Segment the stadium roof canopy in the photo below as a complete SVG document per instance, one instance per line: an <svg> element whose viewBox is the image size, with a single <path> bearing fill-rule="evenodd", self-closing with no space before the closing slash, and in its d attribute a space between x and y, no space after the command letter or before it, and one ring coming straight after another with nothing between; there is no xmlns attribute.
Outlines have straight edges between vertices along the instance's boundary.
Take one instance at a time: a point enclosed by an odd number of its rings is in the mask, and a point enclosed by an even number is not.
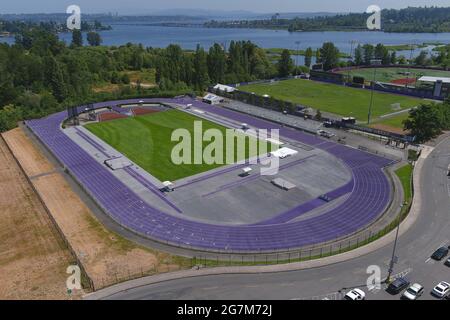
<svg viewBox="0 0 450 320"><path fill-rule="evenodd" d="M237 89L236 88L229 86L220 84L216 84L214 87L214 89L218 89L225 92L233 92Z"/></svg>
<svg viewBox="0 0 450 320"><path fill-rule="evenodd" d="M444 83L450 83L450 78L446 77L438 77L424 76L420 78L419 77L418 81L427 82L432 82L434 83L438 81L442 81Z"/></svg>

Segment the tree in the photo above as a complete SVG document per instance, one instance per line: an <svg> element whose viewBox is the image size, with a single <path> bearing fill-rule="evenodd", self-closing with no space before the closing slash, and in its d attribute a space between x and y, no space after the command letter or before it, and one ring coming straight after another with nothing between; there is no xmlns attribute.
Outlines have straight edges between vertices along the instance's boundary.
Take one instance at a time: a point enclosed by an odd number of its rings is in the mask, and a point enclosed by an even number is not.
<svg viewBox="0 0 450 320"><path fill-rule="evenodd" d="M130 79L128 75L128 74L125 73L121 76L120 81L124 84L130 84Z"/></svg>
<svg viewBox="0 0 450 320"><path fill-rule="evenodd" d="M405 56L401 55L398 59L398 61L397 59L399 65L406 65L407 61Z"/></svg>
<svg viewBox="0 0 450 320"><path fill-rule="evenodd" d="M416 137L416 142L420 143L425 142L437 136L442 132L443 124L442 114L440 114L439 109L436 105L430 104L423 104L418 107L410 110L408 119L403 122L404 126L404 130L409 130L411 133L411 135Z"/></svg>
<svg viewBox="0 0 450 320"><path fill-rule="evenodd" d="M321 58L324 68L326 71L334 68L338 65L339 59L339 49L331 42L326 42L328 43L324 43L321 49L319 49Z"/></svg>
<svg viewBox="0 0 450 320"><path fill-rule="evenodd" d="M306 49L305 54L305 67L306 65L309 69L311 67L312 61L313 51L311 47L310 47Z"/></svg>
<svg viewBox="0 0 450 320"><path fill-rule="evenodd" d="M320 121L322 120L322 114L320 110L317 110L315 117L315 120Z"/></svg>
<svg viewBox="0 0 450 320"><path fill-rule="evenodd" d="M83 39L81 30L77 29L74 29L72 32L72 41L71 45L74 47L79 47L83 46Z"/></svg>
<svg viewBox="0 0 450 320"><path fill-rule="evenodd" d="M62 71L58 63L54 57L49 56L45 58L44 66L45 64L45 83L47 83L57 101L61 102L65 99L67 92L64 81Z"/></svg>
<svg viewBox="0 0 450 320"><path fill-rule="evenodd" d="M322 62L321 53L319 49L317 50L316 51L316 63L320 63Z"/></svg>
<svg viewBox="0 0 450 320"><path fill-rule="evenodd" d="M372 46L373 45L367 44L363 46L364 58L364 64L367 65L371 65L371 60L374 59L374 47Z"/></svg>
<svg viewBox="0 0 450 320"><path fill-rule="evenodd" d="M278 73L280 77L285 77L289 76L292 72L294 65L292 58L291 58L289 50L285 49L282 52L280 60L278 63Z"/></svg>
<svg viewBox="0 0 450 320"><path fill-rule="evenodd" d="M361 46L362 45L358 45L356 49L355 50L355 65L359 66L363 65L363 50Z"/></svg>
<svg viewBox="0 0 450 320"><path fill-rule="evenodd" d="M207 63L207 56L203 48L198 45L194 56L194 77L193 82L196 88L196 89L203 90L208 85L210 80L209 79Z"/></svg>
<svg viewBox="0 0 450 320"><path fill-rule="evenodd" d="M415 58L415 64L419 66L426 66L427 64L427 59L428 55L426 51L421 51L419 55Z"/></svg>
<svg viewBox="0 0 450 320"><path fill-rule="evenodd" d="M100 46L102 42L101 35L96 32L88 32L87 36L87 40L90 46Z"/></svg>
<svg viewBox="0 0 450 320"><path fill-rule="evenodd" d="M207 61L208 71L209 77L213 83L223 83L226 70L226 56L225 52L222 47L218 44L214 44L209 50L209 55L208 53Z"/></svg>
<svg viewBox="0 0 450 320"><path fill-rule="evenodd" d="M279 104L277 105L279 105L279 109L281 112L285 112L286 110L286 105L284 100L279 100Z"/></svg>
<svg viewBox="0 0 450 320"><path fill-rule="evenodd" d="M375 47L374 52L375 59L377 59L381 60L383 65L389 65L390 63L390 57L388 49L382 44L379 44Z"/></svg>
<svg viewBox="0 0 450 320"><path fill-rule="evenodd" d="M391 54L390 63L393 65L397 63L397 60L396 51L393 51Z"/></svg>

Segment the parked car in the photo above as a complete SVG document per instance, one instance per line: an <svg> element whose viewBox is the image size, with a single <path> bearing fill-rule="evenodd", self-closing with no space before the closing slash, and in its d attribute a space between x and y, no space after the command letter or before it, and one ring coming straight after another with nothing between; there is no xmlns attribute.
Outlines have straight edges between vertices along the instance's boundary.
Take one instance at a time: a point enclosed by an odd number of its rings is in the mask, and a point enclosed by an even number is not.
<svg viewBox="0 0 450 320"><path fill-rule="evenodd" d="M450 267L450 258L448 258L444 264L449 267Z"/></svg>
<svg viewBox="0 0 450 320"><path fill-rule="evenodd" d="M388 287L386 290L389 293L394 295L399 293L408 287L410 283L406 278L398 278L392 282Z"/></svg>
<svg viewBox="0 0 450 320"><path fill-rule="evenodd" d="M402 298L402 299L411 300L416 300L422 295L424 291L424 287L421 285L417 283L416 283L412 285L403 293Z"/></svg>
<svg viewBox="0 0 450 320"><path fill-rule="evenodd" d="M350 291L344 296L344 300L365 300L365 292L360 289L354 289Z"/></svg>
<svg viewBox="0 0 450 320"><path fill-rule="evenodd" d="M447 298L450 292L450 284L444 281L443 281L438 284L438 285L434 287L431 293L433 295L441 299Z"/></svg>
<svg viewBox="0 0 450 320"><path fill-rule="evenodd" d="M449 249L446 247L442 247L438 249L432 254L431 258L435 260L439 261L446 257L448 254L449 253Z"/></svg>
<svg viewBox="0 0 450 320"><path fill-rule="evenodd" d="M331 138L335 136L334 134L328 131L322 130L318 130L317 133L321 136L327 138Z"/></svg>
<svg viewBox="0 0 450 320"><path fill-rule="evenodd" d="M333 125L334 124L330 121L324 121L323 124L323 126L327 128L331 128Z"/></svg>

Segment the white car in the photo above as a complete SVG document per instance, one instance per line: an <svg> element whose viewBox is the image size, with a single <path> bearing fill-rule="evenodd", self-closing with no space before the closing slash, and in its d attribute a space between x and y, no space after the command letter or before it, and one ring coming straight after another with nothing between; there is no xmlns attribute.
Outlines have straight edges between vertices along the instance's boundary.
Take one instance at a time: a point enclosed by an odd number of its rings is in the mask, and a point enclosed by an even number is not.
<svg viewBox="0 0 450 320"><path fill-rule="evenodd" d="M333 133L323 130L318 130L317 133L319 135L326 138L331 138L335 136Z"/></svg>
<svg viewBox="0 0 450 320"><path fill-rule="evenodd" d="M353 289L346 294L344 298L346 300L365 300L365 292L359 289Z"/></svg>
<svg viewBox="0 0 450 320"><path fill-rule="evenodd" d="M403 293L402 297L403 299L412 300L416 300L423 294L424 290L423 286L417 283L416 283L412 285Z"/></svg>
<svg viewBox="0 0 450 320"><path fill-rule="evenodd" d="M442 281L433 289L432 294L437 297L442 299L449 295L450 291L450 284L446 282Z"/></svg>

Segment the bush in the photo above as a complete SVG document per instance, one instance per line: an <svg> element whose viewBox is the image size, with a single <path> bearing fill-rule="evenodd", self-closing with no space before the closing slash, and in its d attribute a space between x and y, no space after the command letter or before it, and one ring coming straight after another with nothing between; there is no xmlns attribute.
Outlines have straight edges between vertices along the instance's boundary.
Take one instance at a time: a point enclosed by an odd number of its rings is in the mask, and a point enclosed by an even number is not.
<svg viewBox="0 0 450 320"><path fill-rule="evenodd" d="M357 84L361 84L361 85L365 83L365 78L363 77L358 76L354 76L353 79L353 83Z"/></svg>

